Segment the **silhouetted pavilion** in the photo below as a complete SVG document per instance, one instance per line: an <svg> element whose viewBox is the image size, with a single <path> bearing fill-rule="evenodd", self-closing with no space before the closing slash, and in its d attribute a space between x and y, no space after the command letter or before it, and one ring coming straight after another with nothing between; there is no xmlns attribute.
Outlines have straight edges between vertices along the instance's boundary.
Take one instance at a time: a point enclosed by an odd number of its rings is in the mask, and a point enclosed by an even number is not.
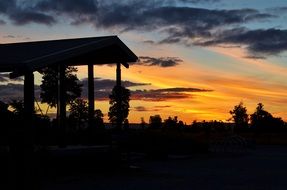
<svg viewBox="0 0 287 190"><path fill-rule="evenodd" d="M136 62L138 58L117 36L106 36L104 37L97 37L55 40L16 43L4 44L0 44L0 72L10 72L10 78L15 78L20 76L24 76L24 104L25 118L28 124L31 125L34 107L34 71L39 71L44 68L50 66L58 66L58 100L57 113L60 123L64 126L66 115L65 86L63 85L63 81L65 73L65 68L68 66L73 66L88 65L88 91L89 113L89 121L92 121L94 113L94 65L109 64L117 64L116 75L116 81L117 85L121 85L121 64L127 68L129 67L129 62Z"/></svg>

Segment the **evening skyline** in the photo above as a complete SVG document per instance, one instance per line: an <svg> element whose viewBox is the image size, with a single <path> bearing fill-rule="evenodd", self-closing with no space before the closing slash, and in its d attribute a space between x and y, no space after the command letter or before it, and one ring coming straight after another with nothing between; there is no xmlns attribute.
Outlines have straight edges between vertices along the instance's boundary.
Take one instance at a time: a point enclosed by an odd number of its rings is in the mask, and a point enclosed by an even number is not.
<svg viewBox="0 0 287 190"><path fill-rule="evenodd" d="M277 116L287 120L286 96L287 90L286 80L287 76L286 56L287 44L287 25L285 21L287 17L287 2L283 0L266 1L256 0L168 0L138 1L126 0L122 1L68 0L38 0L28 1L22 0L14 1L0 1L0 43L4 43L98 36L117 35L141 60L137 63L131 64L129 69L122 68L123 84L132 91L131 109L129 118L130 122L139 122L142 116L147 123L150 115L160 114L164 119L170 116L178 116L180 120L190 123L194 120L227 120L230 116L229 111L242 100L250 113L254 111L257 103L262 102L268 111ZM107 114L108 108L108 93L99 93L111 90L115 77L115 67L107 66L95 66L95 89L96 102L95 106ZM1 98L6 97L19 93L19 81L14 84L9 84L6 75L0 75L0 86ZM85 85L87 74L87 67L79 67L78 75ZM41 77L36 75L36 84L40 85Z"/></svg>

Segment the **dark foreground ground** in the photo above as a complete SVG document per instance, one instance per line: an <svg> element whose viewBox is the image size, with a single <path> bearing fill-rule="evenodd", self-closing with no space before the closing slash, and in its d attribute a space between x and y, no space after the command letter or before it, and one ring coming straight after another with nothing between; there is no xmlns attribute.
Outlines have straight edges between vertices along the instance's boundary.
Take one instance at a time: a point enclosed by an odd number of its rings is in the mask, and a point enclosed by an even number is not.
<svg viewBox="0 0 287 190"><path fill-rule="evenodd" d="M171 156L166 160L150 160L138 158L131 159L130 164L123 164L119 167L112 168L110 167L98 169L95 166L94 169L73 171L72 167L66 172L54 170L54 174L50 171L46 174L38 176L38 189L49 190L90 190L115 189L119 190L123 189L130 190L140 189L144 190L161 189L167 190L172 189L218 189L222 190L227 189L235 190L240 189L250 189L254 190L269 189L275 190L280 189L287 189L287 146L257 146L256 149L240 155L219 153L217 154L204 154L185 157L175 156Z"/></svg>

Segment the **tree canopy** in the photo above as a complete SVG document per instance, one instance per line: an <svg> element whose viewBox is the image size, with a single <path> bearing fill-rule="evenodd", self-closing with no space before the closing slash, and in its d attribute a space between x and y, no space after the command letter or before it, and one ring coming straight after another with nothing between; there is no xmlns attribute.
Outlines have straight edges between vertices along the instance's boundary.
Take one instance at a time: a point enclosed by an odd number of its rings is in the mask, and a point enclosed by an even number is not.
<svg viewBox="0 0 287 190"><path fill-rule="evenodd" d="M149 123L150 128L154 129L161 128L162 126L162 119L160 115L153 115L155 116L150 116Z"/></svg>
<svg viewBox="0 0 287 190"><path fill-rule="evenodd" d="M69 112L70 110L70 114L69 117L74 119L78 121L80 123L84 122L88 120L88 103L84 99L78 98L71 102Z"/></svg>
<svg viewBox="0 0 287 190"><path fill-rule="evenodd" d="M281 118L277 118L273 117L271 113L270 113L264 109L264 105L262 103L258 103L258 104L255 111L250 117L251 123L251 127L256 129L259 130L266 130L271 131L277 130L283 128L284 124L284 122Z"/></svg>
<svg viewBox="0 0 287 190"><path fill-rule="evenodd" d="M110 96L109 95L110 100L109 102L110 106L108 114L110 122L114 124L118 122L122 124L124 120L128 117L129 112L130 90L122 86L118 86L116 85L112 90L112 92Z"/></svg>
<svg viewBox="0 0 287 190"><path fill-rule="evenodd" d="M49 67L45 69L44 69L42 73L43 75L42 84L40 85L41 89L40 98L41 96L41 101L42 103L46 103L50 106L52 107L56 107L57 103L58 89L58 72L56 67ZM71 102L81 95L82 89L81 90L82 84L80 84L76 74L74 73L78 71L76 67L69 66L71 67L67 67L65 71L64 84L66 91L66 104L71 104Z"/></svg>
<svg viewBox="0 0 287 190"><path fill-rule="evenodd" d="M232 118L235 123L235 127L238 128L246 128L248 127L248 123L249 119L247 112L247 108L243 105L243 102L240 102L238 105L234 106L234 109L230 111L230 113L232 116Z"/></svg>

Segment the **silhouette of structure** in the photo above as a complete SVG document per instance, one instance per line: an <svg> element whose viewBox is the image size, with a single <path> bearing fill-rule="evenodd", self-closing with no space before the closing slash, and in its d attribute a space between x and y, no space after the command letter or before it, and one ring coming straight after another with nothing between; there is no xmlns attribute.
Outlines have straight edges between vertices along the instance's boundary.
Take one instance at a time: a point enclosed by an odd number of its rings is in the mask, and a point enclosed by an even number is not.
<svg viewBox="0 0 287 190"><path fill-rule="evenodd" d="M97 37L43 41L28 42L4 44L0 44L0 72L10 72L10 78L15 78L20 76L24 76L24 104L25 120L28 126L33 126L34 96L34 71L40 71L44 68L50 66L57 66L59 78L58 83L58 100L57 113L60 126L64 128L65 124L66 114L65 87L63 83L65 72L65 68L68 66L73 66L88 65L88 84L89 124L91 125L94 115L94 70L93 66L103 64L117 64L116 75L117 85L121 85L121 65L127 68L129 67L129 62L136 62L138 58L117 36L106 36L104 37Z"/></svg>

